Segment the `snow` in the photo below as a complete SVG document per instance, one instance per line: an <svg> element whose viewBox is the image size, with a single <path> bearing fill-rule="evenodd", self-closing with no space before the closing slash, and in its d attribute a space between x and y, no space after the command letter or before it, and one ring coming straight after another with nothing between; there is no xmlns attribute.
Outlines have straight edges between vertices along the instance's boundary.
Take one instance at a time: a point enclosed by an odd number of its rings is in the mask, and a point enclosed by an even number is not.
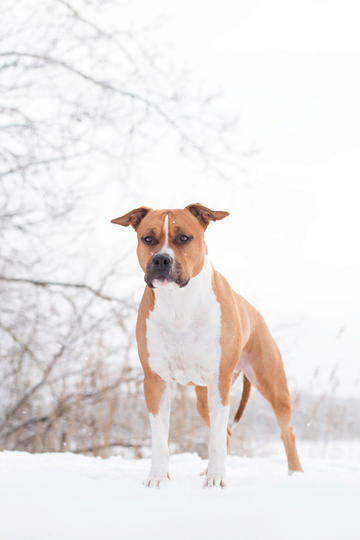
<svg viewBox="0 0 360 540"><path fill-rule="evenodd" d="M19 452L1 452L0 457L0 540L66 540L170 539L251 539L301 540L306 539L327 540L344 538L348 540L360 538L360 527L357 513L360 499L360 461L308 458L303 460L306 473L288 476L282 455L264 458L248 458L228 456L228 488L202 488L203 478L198 475L207 465L196 454L180 454L171 457L171 480L163 489L150 489L141 485L149 470L149 459L135 460L113 457L106 460L67 453L57 454L31 454Z"/></svg>

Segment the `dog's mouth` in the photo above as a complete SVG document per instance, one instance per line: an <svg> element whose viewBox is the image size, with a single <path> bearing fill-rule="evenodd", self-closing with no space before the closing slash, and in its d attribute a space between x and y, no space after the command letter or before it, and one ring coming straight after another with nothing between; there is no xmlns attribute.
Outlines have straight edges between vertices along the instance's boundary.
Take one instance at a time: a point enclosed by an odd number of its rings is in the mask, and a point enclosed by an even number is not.
<svg viewBox="0 0 360 540"><path fill-rule="evenodd" d="M145 281L150 288L184 288L189 282L191 279L183 276L182 277L181 266L175 263L175 267L173 271L171 268L168 272L160 272L155 270L149 264L144 277Z"/></svg>
<svg viewBox="0 0 360 540"><path fill-rule="evenodd" d="M151 276L145 275L144 279L147 284L150 288L183 288L189 283L190 279L188 278L183 279L175 278L169 275L165 276Z"/></svg>

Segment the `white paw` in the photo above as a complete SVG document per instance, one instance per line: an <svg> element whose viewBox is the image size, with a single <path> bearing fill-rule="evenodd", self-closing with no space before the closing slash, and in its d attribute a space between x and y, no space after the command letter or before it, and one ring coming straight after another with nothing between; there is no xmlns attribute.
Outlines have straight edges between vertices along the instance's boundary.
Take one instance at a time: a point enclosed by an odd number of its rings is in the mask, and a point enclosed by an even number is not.
<svg viewBox="0 0 360 540"><path fill-rule="evenodd" d="M166 476L160 476L150 475L147 479L143 481L143 485L147 487L154 488L160 488L160 487L165 485L170 478L169 474L168 472Z"/></svg>
<svg viewBox="0 0 360 540"><path fill-rule="evenodd" d="M207 473L206 478L204 483L204 487L225 487L226 485L225 475L220 473L218 474L211 474Z"/></svg>
<svg viewBox="0 0 360 540"><path fill-rule="evenodd" d="M301 470L288 470L288 474L289 476L293 475L297 475L296 476L300 473L302 473L305 471Z"/></svg>

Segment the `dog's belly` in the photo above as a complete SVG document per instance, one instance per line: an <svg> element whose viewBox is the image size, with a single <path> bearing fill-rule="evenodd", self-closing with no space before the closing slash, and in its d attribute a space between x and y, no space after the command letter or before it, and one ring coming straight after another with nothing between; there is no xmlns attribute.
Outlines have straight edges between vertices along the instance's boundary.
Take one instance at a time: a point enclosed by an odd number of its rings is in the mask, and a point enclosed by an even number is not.
<svg viewBox="0 0 360 540"><path fill-rule="evenodd" d="M147 342L149 354L149 364L151 369L167 382L175 381L184 385L191 383L204 386L214 379L218 375L221 356L220 338L221 322L220 307L218 303L210 311L202 316L198 314L193 320L187 318L184 323L174 327L170 321L165 321L163 317L157 316L156 311L151 313L147 322Z"/></svg>

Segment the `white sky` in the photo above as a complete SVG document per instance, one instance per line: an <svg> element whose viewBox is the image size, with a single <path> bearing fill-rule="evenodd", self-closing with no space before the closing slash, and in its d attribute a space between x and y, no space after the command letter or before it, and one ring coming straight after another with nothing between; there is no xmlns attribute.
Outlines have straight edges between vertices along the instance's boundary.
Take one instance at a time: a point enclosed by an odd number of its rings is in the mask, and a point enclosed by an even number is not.
<svg viewBox="0 0 360 540"><path fill-rule="evenodd" d="M210 255L215 267L223 272L236 290L248 298L262 311L277 334L286 355L287 372L298 381L308 384L315 367L320 366L326 374L335 363L341 363L342 391L359 392L360 366L360 292L359 283L360 261L359 238L360 152L360 4L346 0L282 1L251 0L191 1L139 0L136 18L146 21L165 13L165 24L158 36L173 45L171 53L175 65L186 65L210 89L222 89L229 111L240 118L242 148L253 143L262 151L247 161L231 183L211 180L164 145L145 156L135 173L137 179L136 190L126 196L114 196L113 187L109 188L99 218L103 223L98 230L111 254L116 244L135 246L135 237L130 231L114 228L109 232L108 220L136 206L144 204L155 207L179 207L197 201L220 210L230 210L231 216L222 222L211 226L207 234ZM286 333L276 329L290 325ZM142 286L141 274L138 270L136 276ZM335 337L343 325L341 337Z"/></svg>

